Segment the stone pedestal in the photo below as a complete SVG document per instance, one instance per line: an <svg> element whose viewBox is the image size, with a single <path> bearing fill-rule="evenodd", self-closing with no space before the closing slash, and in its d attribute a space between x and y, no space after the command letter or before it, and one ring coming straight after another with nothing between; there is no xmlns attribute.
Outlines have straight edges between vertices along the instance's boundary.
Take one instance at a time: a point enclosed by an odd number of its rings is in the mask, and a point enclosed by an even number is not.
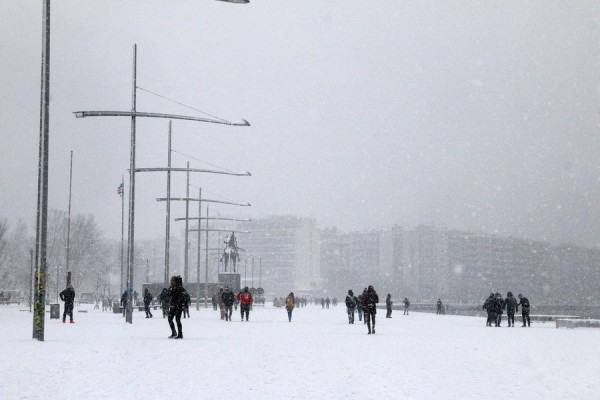
<svg viewBox="0 0 600 400"><path fill-rule="evenodd" d="M228 286L233 292L238 293L241 289L241 274L237 273L219 273L218 279L219 281L219 285L223 287Z"/></svg>

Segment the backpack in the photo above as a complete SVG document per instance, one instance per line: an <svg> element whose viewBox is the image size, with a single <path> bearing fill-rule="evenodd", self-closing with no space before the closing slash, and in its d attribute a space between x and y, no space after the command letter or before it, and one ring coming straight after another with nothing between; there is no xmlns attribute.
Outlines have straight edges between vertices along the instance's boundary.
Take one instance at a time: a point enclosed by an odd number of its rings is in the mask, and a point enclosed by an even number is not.
<svg viewBox="0 0 600 400"><path fill-rule="evenodd" d="M294 306L294 302L292 298L290 297L289 296L286 300L286 307L289 308L293 308Z"/></svg>
<svg viewBox="0 0 600 400"><path fill-rule="evenodd" d="M346 298L345 302L347 307L350 308L355 308L356 306L356 304L355 299L348 295Z"/></svg>

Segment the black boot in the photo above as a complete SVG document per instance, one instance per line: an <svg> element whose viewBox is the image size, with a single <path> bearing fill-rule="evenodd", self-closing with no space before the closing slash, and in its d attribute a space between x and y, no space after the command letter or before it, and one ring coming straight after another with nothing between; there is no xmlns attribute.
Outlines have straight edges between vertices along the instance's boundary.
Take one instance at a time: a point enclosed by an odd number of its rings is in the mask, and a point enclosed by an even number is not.
<svg viewBox="0 0 600 400"><path fill-rule="evenodd" d="M180 333L174 338L177 339L183 339L182 332L178 332Z"/></svg>
<svg viewBox="0 0 600 400"><path fill-rule="evenodd" d="M172 332L171 336L167 337L170 339L173 339L177 337L177 334L174 332Z"/></svg>

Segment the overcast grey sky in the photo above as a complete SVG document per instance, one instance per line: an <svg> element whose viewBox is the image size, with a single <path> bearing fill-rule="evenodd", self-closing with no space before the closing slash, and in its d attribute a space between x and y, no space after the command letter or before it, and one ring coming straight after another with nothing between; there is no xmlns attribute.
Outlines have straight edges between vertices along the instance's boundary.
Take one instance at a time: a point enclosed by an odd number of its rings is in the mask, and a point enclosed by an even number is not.
<svg viewBox="0 0 600 400"><path fill-rule="evenodd" d="M228 120L248 119L250 128L177 121L173 122L173 166L210 167L205 162L229 169L252 171L253 178L193 174L191 184L204 187L204 196L253 203L251 209L215 205L212 210L224 216L249 217L289 214L316 218L320 227L335 225L344 231L435 223L453 228L593 246L600 244L600 11L597 1L456 1L390 1L256 0L240 6L216 1L52 1L51 25L50 207L67 210L69 153L74 150L73 213L93 214L109 238L120 237L120 202L116 190L129 165L130 120L126 118L74 118L73 110L130 110L133 44L138 45L138 86ZM42 1L0 1L0 216L35 223L39 122ZM166 175L139 174L136 189L136 238L153 238L164 234L164 204L153 200L165 195ZM168 120L138 120L137 167L166 167ZM202 115L138 89L138 111ZM173 196L185 195L185 174L173 176ZM172 217L184 216L183 204L175 204Z"/></svg>

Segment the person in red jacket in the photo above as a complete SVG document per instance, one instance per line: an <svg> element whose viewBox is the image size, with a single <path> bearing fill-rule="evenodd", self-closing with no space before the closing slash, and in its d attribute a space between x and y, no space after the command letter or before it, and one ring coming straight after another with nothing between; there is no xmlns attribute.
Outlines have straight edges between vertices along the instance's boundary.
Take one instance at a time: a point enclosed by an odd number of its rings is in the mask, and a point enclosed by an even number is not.
<svg viewBox="0 0 600 400"><path fill-rule="evenodd" d="M250 308L252 304L253 300L251 293L249 291L248 287L245 287L236 297L240 304L241 314L241 320L244 321L244 312L246 317L246 321L248 321Z"/></svg>

